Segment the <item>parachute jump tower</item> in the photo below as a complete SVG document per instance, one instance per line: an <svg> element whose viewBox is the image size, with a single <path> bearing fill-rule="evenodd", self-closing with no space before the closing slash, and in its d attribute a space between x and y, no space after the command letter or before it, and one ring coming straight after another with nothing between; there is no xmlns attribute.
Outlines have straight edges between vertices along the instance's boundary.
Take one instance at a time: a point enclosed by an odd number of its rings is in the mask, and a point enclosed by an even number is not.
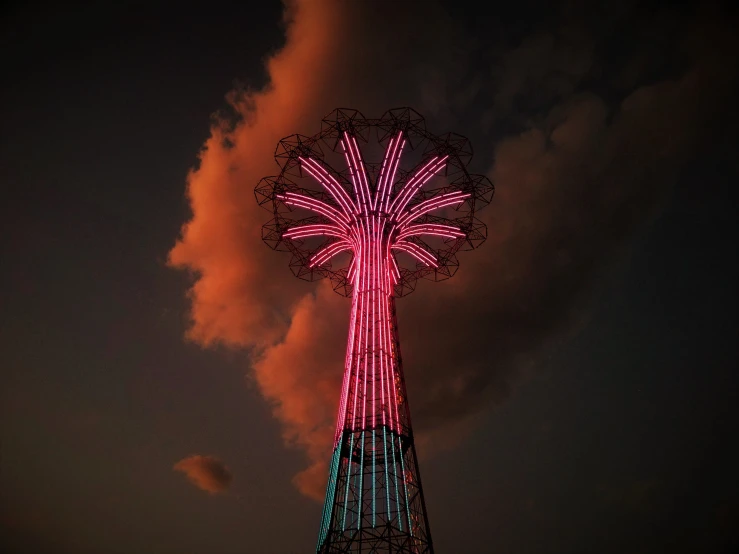
<svg viewBox="0 0 739 554"><path fill-rule="evenodd" d="M321 553L434 553L415 448L398 335L395 299L413 291L419 278L440 282L452 276L458 268L457 252L477 248L486 238L486 225L474 217L476 211L491 201L495 187L485 176L467 173L472 151L468 139L456 134L433 135L426 130L424 119L411 108L392 109L378 119L368 119L356 110L337 109L323 119L321 132L313 136L293 135L279 141L275 156L281 171L278 176L261 179L255 190L258 203L274 215L263 227L262 238L271 248L292 253L289 265L296 277L310 281L328 277L336 293L353 298L342 389L324 507L316 552Z"/></svg>

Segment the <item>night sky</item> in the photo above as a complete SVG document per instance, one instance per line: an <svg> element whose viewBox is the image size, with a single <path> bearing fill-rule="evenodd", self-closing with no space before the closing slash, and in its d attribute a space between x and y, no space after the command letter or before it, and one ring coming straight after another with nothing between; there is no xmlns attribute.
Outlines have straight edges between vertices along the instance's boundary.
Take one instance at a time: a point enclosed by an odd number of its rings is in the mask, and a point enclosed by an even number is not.
<svg viewBox="0 0 739 554"><path fill-rule="evenodd" d="M444 284L422 282L410 297L398 301L400 333L432 537L439 553L712 553L739 551L739 379L737 375L737 226L739 54L737 10L721 4L512 2L478 9L468 2L357 2L302 0L288 3L192 4L159 7L125 2L99 8L3 7L0 52L3 70L0 176L3 187L0 290L0 546L5 553L150 554L300 553L314 551L338 397L350 304L322 283L310 284L291 277L287 254L270 251L260 240L260 226L271 217L257 206L252 192L259 178L277 173L272 154L280 137L319 132L321 118L336 107L356 108L373 118L398 105L416 108L434 133L453 131L470 137L475 150L472 171L490 176L497 196L479 215L489 227L489 240L474 252L461 254L459 274Z"/></svg>

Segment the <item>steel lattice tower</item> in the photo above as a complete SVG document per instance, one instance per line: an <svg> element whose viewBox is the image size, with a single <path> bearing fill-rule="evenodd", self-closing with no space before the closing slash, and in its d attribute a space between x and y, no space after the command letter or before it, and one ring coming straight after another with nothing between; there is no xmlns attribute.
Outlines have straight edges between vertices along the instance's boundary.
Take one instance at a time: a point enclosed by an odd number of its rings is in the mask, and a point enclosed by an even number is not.
<svg viewBox="0 0 739 554"><path fill-rule="evenodd" d="M468 140L453 133L437 136L427 133L422 116L408 108L392 109L379 119L367 119L355 110L337 109L323 120L322 131L313 137L293 135L280 141L275 156L281 170L279 176L262 179L255 189L258 202L273 214L273 219L263 226L263 239L271 248L292 252L290 266L296 276L308 280L329 277L336 292L353 298L343 383L327 489L317 548L318 553L355 552L433 553L433 547L424 500L403 373L394 298L412 292L419 277L437 281L451 277L458 267L456 252L477 247L486 239L486 226L474 217L475 211L492 199L493 185L486 177L466 172L472 153ZM374 146L378 160L370 161L364 155ZM400 168L401 157L409 169ZM358 146L365 143L365 154Z"/></svg>

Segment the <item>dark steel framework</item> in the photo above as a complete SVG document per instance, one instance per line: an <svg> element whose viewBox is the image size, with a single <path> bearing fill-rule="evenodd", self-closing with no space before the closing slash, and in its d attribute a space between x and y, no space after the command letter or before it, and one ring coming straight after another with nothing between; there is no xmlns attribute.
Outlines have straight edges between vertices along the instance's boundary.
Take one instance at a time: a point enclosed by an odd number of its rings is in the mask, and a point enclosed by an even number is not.
<svg viewBox="0 0 739 554"><path fill-rule="evenodd" d="M379 119L367 119L356 110L338 109L323 119L321 132L313 136L293 135L280 141L275 156L281 173L261 180L255 190L257 201L274 216L263 228L262 237L272 249L291 252L290 268L297 277L310 281L329 277L335 292L353 298L343 386L317 552L359 552L432 553L433 548L420 477L403 374L394 299L411 293L421 278L439 282L452 276L458 268L457 252L478 247L486 238L487 228L474 213L491 201L495 189L486 176L470 174L467 170L473 151L467 139L454 133L435 135L427 131L422 117L409 107L390 110Z"/></svg>

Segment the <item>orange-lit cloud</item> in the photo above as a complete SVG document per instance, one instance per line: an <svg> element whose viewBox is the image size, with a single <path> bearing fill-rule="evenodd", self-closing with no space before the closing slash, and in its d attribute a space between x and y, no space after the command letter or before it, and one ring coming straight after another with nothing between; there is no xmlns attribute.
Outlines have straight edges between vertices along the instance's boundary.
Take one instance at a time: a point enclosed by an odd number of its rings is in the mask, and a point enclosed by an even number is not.
<svg viewBox="0 0 739 554"><path fill-rule="evenodd" d="M191 455L177 462L173 467L174 470L184 473L188 480L194 485L204 491L214 494L226 492L232 480L232 476L230 472L223 462L213 456Z"/></svg>
<svg viewBox="0 0 739 554"><path fill-rule="evenodd" d="M393 97L398 103L398 90L416 99L420 94L415 73L408 70L408 45L401 60L392 50L402 38L402 22L351 3L332 1L290 2L286 10L286 46L266 61L271 83L261 91L229 96L229 101L241 120L234 125L215 125L201 153L199 167L187 176L187 194L193 214L169 256L169 265L190 270L196 278L190 292L192 321L187 337L207 347L217 343L251 350L254 377L265 398L273 405L275 415L283 424L286 441L305 450L311 465L294 479L300 490L317 499L326 478L325 464L336 414L350 303L320 284L317 288L295 279L287 269L285 257L268 249L261 240L261 227L269 215L255 204L253 188L262 177L278 172L273 156L278 140L292 133L314 134L322 115L347 102L370 113L381 113ZM371 76L382 68L396 77L393 88ZM444 59L445 46L442 41L425 56ZM375 32L379 28L393 32L394 40ZM427 42L433 39L434 25L427 26ZM399 6L396 14L416 8ZM422 63L424 56L410 56ZM431 4L430 14L439 10Z"/></svg>
<svg viewBox="0 0 739 554"><path fill-rule="evenodd" d="M592 63L588 55L563 69L569 47L554 40L530 40L523 52L513 51L498 73L484 66L478 72L495 78L487 83L482 76L472 90L455 80L466 60L457 25L431 3L424 3L423 25L411 25L418 5L307 0L288 3L285 47L266 61L270 82L263 90L234 94L228 98L239 119L216 124L201 153L199 166L187 176L187 194L193 214L169 256L170 265L192 271L190 339L208 347L219 343L249 351L252 375L282 425L285 441L307 453L308 467L294 478L299 491L319 500L322 495L341 379L349 303L324 284L310 285L291 276L286 255L272 251L261 242L261 225L271 216L256 205L253 188L261 178L279 172L272 156L278 140L293 133L314 134L322 117L336 107L353 107L376 117L392 106L412 105L429 117L428 126L439 133L455 122L446 106L488 114L487 124L501 119L507 106L519 105L528 92L546 90L549 106L525 122L524 130L489 147L472 171L488 173L497 186L495 201L479 215L489 225L490 239L478 252L460 256L462 267L455 278L442 284L421 283L413 295L398 302L400 331L414 424L428 445L447 432L458 436L461 421L469 421L482 407L505 398L522 370L531 365L544 341L580 320L588 289L598 272L633 232L655 210L683 160L705 134L720 102L733 88L727 61L713 56L711 47L697 52L692 69L678 78L634 89L616 106L593 94L573 91ZM552 59L550 69L535 66L541 59Z"/></svg>

